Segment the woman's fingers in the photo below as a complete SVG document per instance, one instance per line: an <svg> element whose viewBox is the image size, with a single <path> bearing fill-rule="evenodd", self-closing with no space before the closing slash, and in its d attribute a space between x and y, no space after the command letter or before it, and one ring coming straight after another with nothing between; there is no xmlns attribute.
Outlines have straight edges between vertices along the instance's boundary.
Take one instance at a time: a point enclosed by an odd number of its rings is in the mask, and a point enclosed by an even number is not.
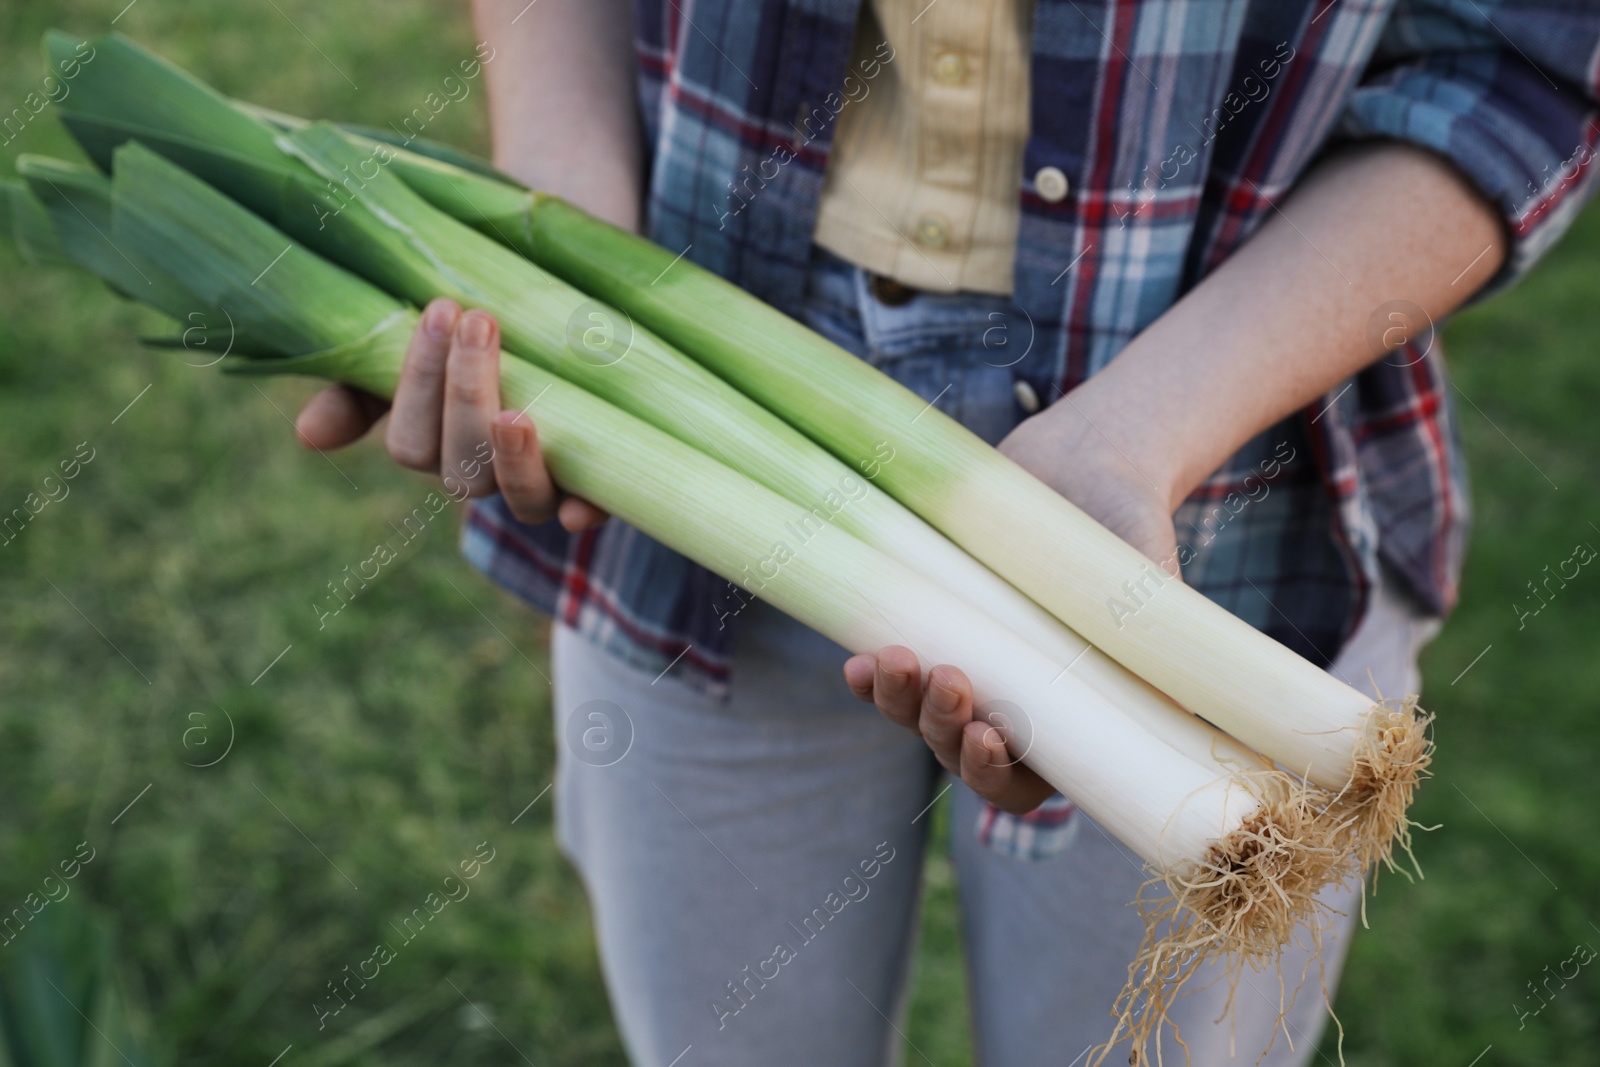
<svg viewBox="0 0 1600 1067"><path fill-rule="evenodd" d="M544 465L535 427L525 415L515 411L505 411L498 415L492 425L494 455L493 470L495 480L512 514L521 522L532 524L545 522L554 515L558 502L557 492Z"/></svg>
<svg viewBox="0 0 1600 1067"><path fill-rule="evenodd" d="M409 342L392 409L379 398L339 385L313 396L296 421L297 434L306 446L321 449L338 447L358 439L389 410L391 414L385 444L393 460L408 468L440 473L449 494L456 499L502 491L513 515L524 523L542 523L554 517L570 532L579 532L608 520L608 514L588 501L559 494L545 465L535 426L523 413L499 410L499 330L494 318L482 310L465 312L453 301L438 298L427 306Z"/></svg>
<svg viewBox="0 0 1600 1067"><path fill-rule="evenodd" d="M876 657L869 654L857 654L846 661L843 667L843 673L847 686L859 701L873 703L873 681L876 670Z"/></svg>
<svg viewBox="0 0 1600 1067"><path fill-rule="evenodd" d="M958 765L960 778L976 793L993 806L1014 814L1031 812L1053 793L1054 789L1035 772L1019 762L1006 746L1002 732L994 726L973 719L962 730Z"/></svg>
<svg viewBox="0 0 1600 1067"><path fill-rule="evenodd" d="M386 436L387 450L397 463L415 470L435 473L439 470L441 425L446 366L452 337L461 314L461 308L451 300L437 299L429 304L410 340L404 361Z"/></svg>
<svg viewBox="0 0 1600 1067"><path fill-rule="evenodd" d="M325 449L340 447L361 438L388 410L393 412L385 437L391 457L405 466L423 470L438 469L439 393L450 334L460 309L450 301L440 300L432 303L410 341L393 407L379 398L347 386L334 386L320 392L309 401L296 420L297 435L308 448Z"/></svg>
<svg viewBox="0 0 1600 1067"><path fill-rule="evenodd" d="M606 521L610 516L604 510L582 498L570 496L563 498L557 509L557 518L561 526L569 532L576 533L596 526Z"/></svg>
<svg viewBox="0 0 1600 1067"><path fill-rule="evenodd" d="M922 703L920 718L922 735L943 765L953 772L959 771L962 731L973 719L973 701L970 683L964 673L952 667L941 665L931 669Z"/></svg>
<svg viewBox="0 0 1600 1067"><path fill-rule="evenodd" d="M1003 728L977 720L971 683L963 672L945 664L932 669L923 685L918 659L909 649L891 645L875 655L852 656L844 665L845 682L857 698L874 704L890 721L919 733L942 764L988 802L1005 811L1019 814L1034 810L1055 790L1008 750Z"/></svg>
<svg viewBox="0 0 1600 1067"><path fill-rule="evenodd" d="M883 648L877 655L861 654L852 657L844 664L844 674L847 685L858 699L873 704L894 723L919 733L920 679L920 665L911 650L898 646Z"/></svg>
<svg viewBox="0 0 1600 1067"><path fill-rule="evenodd" d="M914 730L918 728L919 709L921 702L921 670L919 661L911 650L900 646L891 646L881 649L877 657L872 684L872 699L878 710L895 723Z"/></svg>
<svg viewBox="0 0 1600 1067"><path fill-rule="evenodd" d="M524 413L513 411L502 411L492 425L495 481L513 515L521 522L532 524L545 522L554 515L569 532L579 532L606 521L608 514L587 501L574 497L562 497L553 482L545 464L535 425Z"/></svg>
<svg viewBox="0 0 1600 1067"><path fill-rule="evenodd" d="M383 414L387 407L381 399L345 386L332 386L316 394L301 411L295 423L298 438L305 447L321 450L336 448L352 443L362 437Z"/></svg>
<svg viewBox="0 0 1600 1067"><path fill-rule="evenodd" d="M923 685L920 662L913 651L902 646L887 646L875 656L863 655L852 657L845 665L845 680L857 698L872 702L890 721L920 734L942 763L952 771L958 770L963 727L973 718L971 686L963 672L948 666L934 667Z"/></svg>
<svg viewBox="0 0 1600 1067"><path fill-rule="evenodd" d="M457 321L446 362L440 441L440 470L448 490L464 485L469 496L486 496L496 489L491 426L500 411L499 370L499 327L491 315L479 310L463 312Z"/></svg>

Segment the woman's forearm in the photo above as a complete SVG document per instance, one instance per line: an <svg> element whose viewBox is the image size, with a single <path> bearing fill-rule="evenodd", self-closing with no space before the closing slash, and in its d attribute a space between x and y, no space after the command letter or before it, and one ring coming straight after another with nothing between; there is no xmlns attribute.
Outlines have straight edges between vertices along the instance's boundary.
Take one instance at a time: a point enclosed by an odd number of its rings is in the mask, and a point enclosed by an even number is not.
<svg viewBox="0 0 1600 1067"><path fill-rule="evenodd" d="M486 67L496 164L533 187L558 195L615 224L630 229L638 229L642 188L642 159L629 0L474 0L474 15L479 34L496 52Z"/></svg>
<svg viewBox="0 0 1600 1067"><path fill-rule="evenodd" d="M1320 163L1245 245L1129 344L1123 353L1046 415L1087 421L1114 443L1147 478L1170 494L1172 508L1251 437L1304 406L1383 355L1385 347L1420 332L1415 314L1392 319L1381 311L1387 303L1407 300L1435 321L1460 305L1497 271L1506 253L1500 218L1448 163L1418 149L1390 142L1349 147Z"/></svg>

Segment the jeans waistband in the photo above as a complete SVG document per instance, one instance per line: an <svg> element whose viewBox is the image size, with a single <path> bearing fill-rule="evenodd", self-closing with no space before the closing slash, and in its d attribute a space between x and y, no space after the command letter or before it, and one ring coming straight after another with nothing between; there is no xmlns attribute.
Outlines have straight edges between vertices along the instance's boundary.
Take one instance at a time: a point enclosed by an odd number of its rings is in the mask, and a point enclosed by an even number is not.
<svg viewBox="0 0 1600 1067"><path fill-rule="evenodd" d="M813 248L807 297L809 307L840 319L843 327L861 337L865 350L857 353L874 363L938 346L973 363L1001 366L1015 365L1032 334L1027 317L1008 297L982 293L909 290L909 299L891 304L873 295L873 274L818 246Z"/></svg>

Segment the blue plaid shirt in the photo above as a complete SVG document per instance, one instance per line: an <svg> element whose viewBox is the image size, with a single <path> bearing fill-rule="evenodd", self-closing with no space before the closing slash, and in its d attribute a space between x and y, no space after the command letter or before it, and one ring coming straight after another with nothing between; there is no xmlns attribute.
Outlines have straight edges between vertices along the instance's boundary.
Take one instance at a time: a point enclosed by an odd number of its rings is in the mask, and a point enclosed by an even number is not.
<svg viewBox="0 0 1600 1067"><path fill-rule="evenodd" d="M1045 397L1057 397L1097 371L1253 232L1328 144L1340 139L1385 138L1414 143L1446 157L1502 213L1513 247L1490 291L1514 281L1558 238L1596 184L1593 150L1600 135L1600 6L1566 0L1035 0L1030 137L1025 148L1014 300L1035 329L1033 348L1012 370ZM1469 508L1450 388L1436 338L1426 332L1248 444L1190 497L1175 516L1180 541L1190 548L1185 581L1281 642L1325 667L1354 628L1383 569L1427 610L1442 616L1455 602ZM639 92L649 156L648 234L792 314L801 300L831 136L854 79L899 76L891 59L874 72L848 69L859 0L635 0ZM473 507L464 536L465 555L497 582L636 665L720 692L727 685L735 628L719 618L726 583L618 521L579 535L516 523L496 497ZM1034 857L1060 851L1074 826L1070 806L1059 798L1025 818L989 812L979 829L994 847ZM1070 195L1055 203L1040 198L1030 177L1049 165L1069 177ZM763 188L747 202L732 190L759 173Z"/></svg>

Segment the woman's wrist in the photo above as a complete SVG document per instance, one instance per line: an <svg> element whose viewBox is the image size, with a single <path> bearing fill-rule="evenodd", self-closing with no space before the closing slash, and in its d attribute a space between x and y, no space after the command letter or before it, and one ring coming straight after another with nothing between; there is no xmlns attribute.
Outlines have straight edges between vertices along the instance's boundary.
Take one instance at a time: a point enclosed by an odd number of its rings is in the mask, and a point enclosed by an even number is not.
<svg viewBox="0 0 1600 1067"><path fill-rule="evenodd" d="M999 446L1001 452L1171 573L1177 572L1171 516L1177 501L1165 463L1160 463L1135 422L1102 417L1103 411L1080 402L1077 391L1019 425Z"/></svg>
<svg viewBox="0 0 1600 1067"><path fill-rule="evenodd" d="M1132 376L1100 374L1084 382L1029 421L1043 423L1036 432L1047 433L1063 463L1091 466L1105 473L1117 472L1141 486L1171 515L1199 479L1186 484L1182 443L1174 438L1169 427L1151 416L1152 408L1163 405Z"/></svg>
<svg viewBox="0 0 1600 1067"><path fill-rule="evenodd" d="M530 186L560 197L617 226L637 232L641 211L643 152L637 108L631 8L626 0L591 0L533 5L520 0L474 0L477 27L496 58L485 64L490 106L490 122L497 166Z"/></svg>
<svg viewBox="0 0 1600 1067"><path fill-rule="evenodd" d="M497 145L494 157L496 167L533 188L559 198L606 222L633 233L640 232L642 209L640 193L642 178L639 160L626 157L605 160L597 159L592 149L581 173L576 174L570 170L559 175L551 173L549 154L524 146L504 147Z"/></svg>

